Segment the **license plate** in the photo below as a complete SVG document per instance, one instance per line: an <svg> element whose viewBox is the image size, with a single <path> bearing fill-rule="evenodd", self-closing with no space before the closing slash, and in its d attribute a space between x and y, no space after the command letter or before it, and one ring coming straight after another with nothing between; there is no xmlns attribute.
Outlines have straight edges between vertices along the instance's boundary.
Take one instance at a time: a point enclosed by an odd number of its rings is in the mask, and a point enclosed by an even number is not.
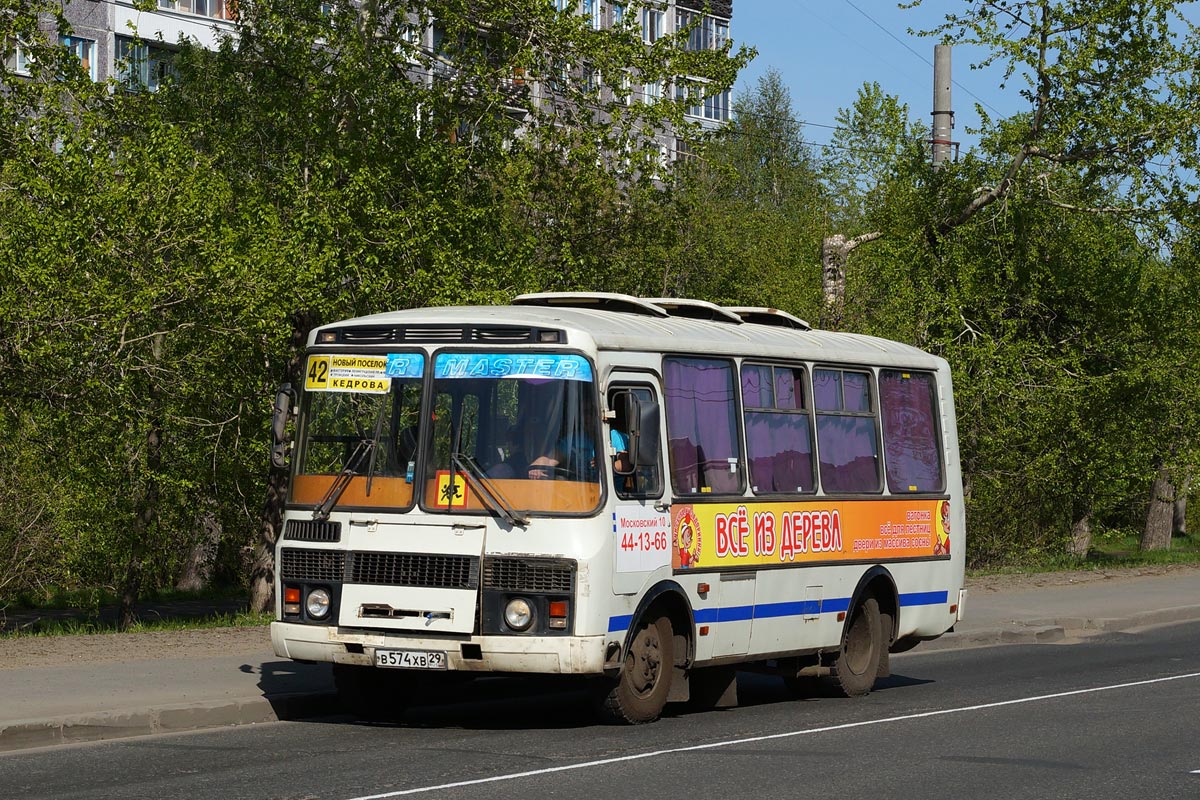
<svg viewBox="0 0 1200 800"><path fill-rule="evenodd" d="M447 668L446 652L442 651L390 650L377 649L375 653L375 662L377 667L409 669L443 670Z"/></svg>

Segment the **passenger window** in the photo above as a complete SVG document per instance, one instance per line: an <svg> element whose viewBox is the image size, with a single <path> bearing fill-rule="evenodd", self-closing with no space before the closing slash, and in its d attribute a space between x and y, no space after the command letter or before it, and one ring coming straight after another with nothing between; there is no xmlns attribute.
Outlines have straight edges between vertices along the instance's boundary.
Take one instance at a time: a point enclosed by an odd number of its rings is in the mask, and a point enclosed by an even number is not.
<svg viewBox="0 0 1200 800"><path fill-rule="evenodd" d="M728 360L685 358L665 358L664 365L667 428L673 490L677 495L702 494L742 494L740 445L737 430L734 365Z"/></svg>
<svg viewBox="0 0 1200 800"><path fill-rule="evenodd" d="M770 494L816 492L811 423L804 398L804 370L792 367L747 364L742 366L742 392L751 488L755 494Z"/></svg>
<svg viewBox="0 0 1200 800"><path fill-rule="evenodd" d="M940 445L935 378L932 374L894 370L880 370L880 397L884 450L888 488L892 493L939 492L944 490L943 456Z"/></svg>
<svg viewBox="0 0 1200 800"><path fill-rule="evenodd" d="M828 493L876 493L882 489L879 471L879 448L876 420L871 404L869 373L838 369L820 368L813 371L820 476L822 488Z"/></svg>

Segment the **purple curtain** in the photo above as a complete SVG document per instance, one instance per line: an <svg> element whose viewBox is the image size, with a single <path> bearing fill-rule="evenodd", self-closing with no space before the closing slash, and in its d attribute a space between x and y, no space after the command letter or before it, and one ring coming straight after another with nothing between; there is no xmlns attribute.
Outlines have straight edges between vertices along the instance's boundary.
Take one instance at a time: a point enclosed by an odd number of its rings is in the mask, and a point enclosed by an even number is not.
<svg viewBox="0 0 1200 800"><path fill-rule="evenodd" d="M732 363L721 360L664 358L666 414L673 484L677 492L698 491L705 486L718 493L739 491L739 471L730 471L730 459L737 459L736 410L734 395L734 376Z"/></svg>
<svg viewBox="0 0 1200 800"><path fill-rule="evenodd" d="M747 412L745 416L751 485L755 493L790 493L816 491L813 475L811 435L808 416L801 414Z"/></svg>
<svg viewBox="0 0 1200 800"><path fill-rule="evenodd" d="M826 492L877 492L881 486L877 466L877 446L874 417L867 417L819 414L817 418L817 434L820 457L820 471L822 486Z"/></svg>
<svg viewBox="0 0 1200 800"><path fill-rule="evenodd" d="M944 489L943 465L939 444L934 376L926 373L908 373L892 370L882 370L880 374L880 395L886 470L889 490L895 493L919 491L938 492Z"/></svg>

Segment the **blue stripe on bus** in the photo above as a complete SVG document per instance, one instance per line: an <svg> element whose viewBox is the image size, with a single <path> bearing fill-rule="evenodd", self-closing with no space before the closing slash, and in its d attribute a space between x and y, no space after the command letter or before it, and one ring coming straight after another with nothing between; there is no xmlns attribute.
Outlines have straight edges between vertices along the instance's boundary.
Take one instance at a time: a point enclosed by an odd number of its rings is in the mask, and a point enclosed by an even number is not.
<svg viewBox="0 0 1200 800"><path fill-rule="evenodd" d="M756 606L754 612L754 619L795 616L811 616L819 614L821 610L821 602L816 600L800 601L764 604Z"/></svg>
<svg viewBox="0 0 1200 800"><path fill-rule="evenodd" d="M754 615L755 607L751 605L746 606L740 606L722 607L717 610L717 622L729 622L751 620Z"/></svg>
<svg viewBox="0 0 1200 800"><path fill-rule="evenodd" d="M840 598L830 598L819 601L815 600L769 603L751 606L739 606L695 609L694 614L695 624L709 624L772 618L809 616L847 611L850 605L851 597ZM907 607L942 604L948 601L949 594L946 590L899 594L900 607ZM608 632L627 631L633 620L632 615L610 616Z"/></svg>
<svg viewBox="0 0 1200 800"><path fill-rule="evenodd" d="M947 591L934 591L928 592L902 594L899 595L899 602L901 607L910 606L931 605L947 603L949 595Z"/></svg>

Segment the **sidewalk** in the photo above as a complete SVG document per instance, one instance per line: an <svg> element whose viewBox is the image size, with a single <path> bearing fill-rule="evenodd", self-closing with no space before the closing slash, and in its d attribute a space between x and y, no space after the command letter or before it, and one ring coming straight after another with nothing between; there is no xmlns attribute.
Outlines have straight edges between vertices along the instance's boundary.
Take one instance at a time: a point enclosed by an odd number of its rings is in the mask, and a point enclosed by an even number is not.
<svg viewBox="0 0 1200 800"><path fill-rule="evenodd" d="M271 650L267 628L231 628L178 632L0 640L0 752L52 745L309 717L335 712L330 672L327 664L301 664L277 658ZM964 620L948 635L920 645L916 652L997 644L1063 642L1104 631L1123 631L1151 625L1200 619L1200 566L1151 571L1083 574L1077 582L1061 576L1041 583L1038 575L1012 581L969 580Z"/></svg>

